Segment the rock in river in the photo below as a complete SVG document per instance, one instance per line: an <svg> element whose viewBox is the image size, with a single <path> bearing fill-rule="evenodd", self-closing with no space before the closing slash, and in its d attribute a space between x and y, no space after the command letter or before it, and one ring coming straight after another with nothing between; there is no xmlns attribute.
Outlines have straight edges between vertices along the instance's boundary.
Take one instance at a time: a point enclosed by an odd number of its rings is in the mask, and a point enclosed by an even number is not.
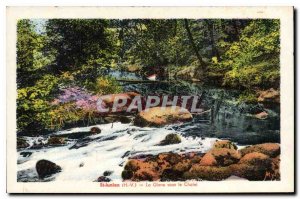
<svg viewBox="0 0 300 199"><path fill-rule="evenodd" d="M243 156L249 153L256 152L262 153L269 156L273 158L279 155L280 153L280 145L276 143L263 143L265 144L260 144L249 146L244 148L239 151L241 154Z"/></svg>
<svg viewBox="0 0 300 199"><path fill-rule="evenodd" d="M262 112L261 112L257 114L253 115L256 117L254 118L261 119L267 119L268 117L268 113L264 111Z"/></svg>
<svg viewBox="0 0 300 199"><path fill-rule="evenodd" d="M170 124L178 122L189 121L193 118L191 113L186 109L177 106L173 107L156 107L150 108L140 112L136 117L134 121L134 125L142 127L149 126L160 126L168 124Z"/></svg>
<svg viewBox="0 0 300 199"><path fill-rule="evenodd" d="M237 148L237 147L234 143L229 140L218 140L214 143L213 148L225 148L232 149L236 150Z"/></svg>
<svg viewBox="0 0 300 199"><path fill-rule="evenodd" d="M50 137L48 140L48 145L53 146L58 146L65 145L66 143L66 139L63 137Z"/></svg>
<svg viewBox="0 0 300 199"><path fill-rule="evenodd" d="M44 160L39 160L36 164L36 170L40 178L44 178L52 175L53 174L57 173L61 171L61 167L50 161L43 159Z"/></svg>
<svg viewBox="0 0 300 199"><path fill-rule="evenodd" d="M17 149L25 148L29 147L29 145L25 139L23 138L17 138Z"/></svg>
<svg viewBox="0 0 300 199"><path fill-rule="evenodd" d="M196 164L192 166L190 170L184 173L183 175L185 179L198 179L212 181L218 181L223 180L231 176L232 175L231 170L229 167L224 167L206 166L202 166L198 164Z"/></svg>
<svg viewBox="0 0 300 199"><path fill-rule="evenodd" d="M164 146L162 145L166 145L177 144L181 142L181 139L179 135L178 134L170 133L172 134L168 134L165 138L165 139L161 141L159 145Z"/></svg>
<svg viewBox="0 0 300 199"><path fill-rule="evenodd" d="M233 149L223 148L214 148L204 155L200 163L201 166L227 166L238 162L241 157L241 156L237 151Z"/></svg>
<svg viewBox="0 0 300 199"><path fill-rule="evenodd" d="M91 133L93 134L97 134L101 133L101 129L97 127L92 127L90 130Z"/></svg>
<svg viewBox="0 0 300 199"><path fill-rule="evenodd" d="M265 103L280 103L280 92L272 88L270 89L265 91L261 91L259 96L258 98L258 102Z"/></svg>

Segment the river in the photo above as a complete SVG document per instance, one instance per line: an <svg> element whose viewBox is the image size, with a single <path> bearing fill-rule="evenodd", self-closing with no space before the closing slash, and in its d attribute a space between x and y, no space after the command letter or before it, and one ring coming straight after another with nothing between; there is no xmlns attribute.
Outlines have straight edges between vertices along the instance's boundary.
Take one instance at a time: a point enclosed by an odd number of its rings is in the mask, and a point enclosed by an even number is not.
<svg viewBox="0 0 300 199"><path fill-rule="evenodd" d="M182 82L179 84L168 83L138 84L124 84L124 91L139 91L142 95L157 94L182 95L202 95L202 106L206 109L215 110L213 115L209 112L195 116L191 122L180 123L166 126L159 128L139 128L131 124L113 123L94 125L102 130L100 134L88 136L89 138L69 140L65 146L53 147L48 147L37 149L26 149L18 151L18 181L26 182L47 181L79 181L90 182L94 181L106 171L113 172L109 177L114 182L122 181L121 175L124 165L128 158L136 155L155 154L163 152L169 152L184 153L194 151L204 153L211 148L214 142L218 139L229 139L237 144L239 148L249 145L268 142L273 142L280 143L280 115L279 108L267 109L260 104L252 105L238 102L239 91L235 90L228 90L221 88L217 88L210 86L204 86L198 83L192 83ZM42 159L47 159L61 166L63 171L45 179L39 179L35 167L36 162ZM177 133L181 139L181 143L163 146L159 146L158 143L171 133ZM78 127L57 132L53 134L62 134L87 131L93 126L87 127ZM117 72L112 73L114 77L118 79L126 77L139 80L141 78L134 74L130 73ZM49 135L37 137L25 137L30 144L37 143L46 142ZM269 114L268 118L263 120L255 118L252 113L258 110L265 111Z"/></svg>

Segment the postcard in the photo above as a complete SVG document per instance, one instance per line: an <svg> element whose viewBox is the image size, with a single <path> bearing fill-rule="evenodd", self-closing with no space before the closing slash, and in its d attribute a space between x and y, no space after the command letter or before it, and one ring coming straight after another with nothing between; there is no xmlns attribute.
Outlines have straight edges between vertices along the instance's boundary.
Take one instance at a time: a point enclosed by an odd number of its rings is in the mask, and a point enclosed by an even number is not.
<svg viewBox="0 0 300 199"><path fill-rule="evenodd" d="M7 7L7 192L12 193L293 193L295 181L294 172L294 56L293 7Z"/></svg>

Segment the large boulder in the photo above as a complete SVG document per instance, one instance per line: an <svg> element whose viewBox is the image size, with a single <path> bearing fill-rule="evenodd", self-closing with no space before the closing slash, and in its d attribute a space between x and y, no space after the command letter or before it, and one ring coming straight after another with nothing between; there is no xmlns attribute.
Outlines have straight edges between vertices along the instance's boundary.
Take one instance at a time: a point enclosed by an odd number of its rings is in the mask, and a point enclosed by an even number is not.
<svg viewBox="0 0 300 199"><path fill-rule="evenodd" d="M122 173L122 177L124 180L129 179L133 181L154 181L159 179L159 174L156 168L158 167L157 163L153 162L147 162L139 160L133 160L135 159L128 161L124 168L124 170Z"/></svg>
<svg viewBox="0 0 300 199"><path fill-rule="evenodd" d="M267 180L271 180L271 174L275 173L272 168L273 164L273 160L267 155L262 153L256 152L251 152L253 153L248 153L242 157L238 163L239 164L235 164L228 166L232 169L233 175L240 177L245 178L249 180L256 181Z"/></svg>
<svg viewBox="0 0 300 199"><path fill-rule="evenodd" d="M258 98L258 102L263 103L280 103L280 92L272 88L270 89L269 89L265 91L262 91L258 94L260 94Z"/></svg>
<svg viewBox="0 0 300 199"><path fill-rule="evenodd" d="M270 167L271 165L272 160L266 155L261 153L255 152L251 153L249 153L242 157L239 162L241 164L245 164L259 166L266 167Z"/></svg>
<svg viewBox="0 0 300 199"><path fill-rule="evenodd" d="M280 145L276 143L263 143L265 144L260 144L249 146L246 147L238 151L241 153L242 157L243 156L249 153L256 152L262 153L269 156L273 158L279 155L280 153Z"/></svg>
<svg viewBox="0 0 300 199"><path fill-rule="evenodd" d="M168 152L170 153L161 153L157 155L142 156L134 157L139 159L130 159L126 164L122 173L122 177L124 180L141 181L147 180L148 181L160 180L163 181L173 181L184 180L183 175L186 172L191 168L193 164L198 164L201 159L201 155L193 153L187 154L180 154L174 153Z"/></svg>
<svg viewBox="0 0 300 199"><path fill-rule="evenodd" d="M223 148L214 148L205 154L201 160L199 165L204 166L227 166L238 162L241 157L241 156L237 151L233 149Z"/></svg>
<svg viewBox="0 0 300 199"><path fill-rule="evenodd" d="M192 166L191 169L183 174L184 179L190 180L191 179L201 180L216 181L224 180L232 175L231 169L228 167L222 167L206 166L202 166L198 164L196 164Z"/></svg>
<svg viewBox="0 0 300 199"><path fill-rule="evenodd" d="M218 164L215 158L211 153L208 153L204 155L200 162L200 165L203 166L214 166L218 165Z"/></svg>
<svg viewBox="0 0 300 199"><path fill-rule="evenodd" d="M134 121L134 125L142 127L149 126L160 126L174 123L178 122L189 121L193 118L191 113L186 109L177 106L173 107L156 107L150 108L140 112L139 113L136 117Z"/></svg>
<svg viewBox="0 0 300 199"><path fill-rule="evenodd" d="M231 169L233 175L253 181L260 181L265 180L266 174L268 170L268 168L258 166L249 164L234 164L229 166L230 170Z"/></svg>
<svg viewBox="0 0 300 199"><path fill-rule="evenodd" d="M53 174L57 173L61 171L61 167L50 161L46 160L42 159L44 160L39 160L36 164L36 170L38 174L38 175L40 178L44 178L52 175Z"/></svg>
<svg viewBox="0 0 300 199"><path fill-rule="evenodd" d="M276 156L278 157L272 158L272 162L271 173L270 171L266 177L267 180L280 180L280 156Z"/></svg>

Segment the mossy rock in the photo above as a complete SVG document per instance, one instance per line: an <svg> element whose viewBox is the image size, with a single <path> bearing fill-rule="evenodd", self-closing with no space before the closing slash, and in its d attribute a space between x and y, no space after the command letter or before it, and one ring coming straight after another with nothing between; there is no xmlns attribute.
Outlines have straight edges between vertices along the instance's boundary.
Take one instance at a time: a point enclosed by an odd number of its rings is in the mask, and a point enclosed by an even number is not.
<svg viewBox="0 0 300 199"><path fill-rule="evenodd" d="M133 171L129 170L123 170L121 176L123 180L127 180L132 178L133 176Z"/></svg>
<svg viewBox="0 0 300 199"><path fill-rule="evenodd" d="M239 177L249 179L247 180L256 181L260 181L265 180L266 176L267 173L269 168L268 168L261 166L246 164L234 164L229 166L232 171L232 174Z"/></svg>
<svg viewBox="0 0 300 199"><path fill-rule="evenodd" d="M213 148L213 149L208 152L208 153L204 155L200 163L201 165L201 162L203 166L227 166L231 164L237 163L241 157L241 156L238 151L234 150L235 149L221 148ZM207 158L208 160L205 162L208 164L204 164L204 162Z"/></svg>
<svg viewBox="0 0 300 199"><path fill-rule="evenodd" d="M190 121L193 119L192 115L188 110L178 106L173 106L169 107L153 107L142 111L138 113L138 114L134 120L134 125L141 127L150 126L158 127L164 125L171 124L179 122Z"/></svg>
<svg viewBox="0 0 300 199"><path fill-rule="evenodd" d="M199 180L218 181L223 180L231 176L232 174L232 172L230 168L228 167L223 167L205 166L200 166L198 163L197 165L193 165L190 170L184 173L183 176L184 179L189 180L194 179Z"/></svg>
<svg viewBox="0 0 300 199"><path fill-rule="evenodd" d="M186 171L190 169L192 165L191 160L187 159L183 159L182 161L174 165L172 169L176 171L182 172Z"/></svg>
<svg viewBox="0 0 300 199"><path fill-rule="evenodd" d="M213 148L225 148L237 150L237 146L232 142L229 140L222 140L218 141L218 140L214 143Z"/></svg>
<svg viewBox="0 0 300 199"><path fill-rule="evenodd" d="M199 164L202 166L217 166L218 164L218 163L215 158L211 153L208 153L204 155Z"/></svg>
<svg viewBox="0 0 300 199"><path fill-rule="evenodd" d="M150 169L141 169L135 172L133 177L132 180L135 181L154 181L159 180L160 177L158 172L154 171Z"/></svg>
<svg viewBox="0 0 300 199"><path fill-rule="evenodd" d="M269 156L269 157L274 158L279 155L280 155L280 145L276 143L265 143L263 144L259 144L246 147L238 151L241 153L242 157L243 156L249 153L256 152L262 153Z"/></svg>
<svg viewBox="0 0 300 199"><path fill-rule="evenodd" d="M182 158L181 156L175 153L167 153L165 157L162 159L168 162L169 163L171 164L169 165L174 165L180 162Z"/></svg>
<svg viewBox="0 0 300 199"><path fill-rule="evenodd" d="M42 159L44 160L39 160L36 164L36 170L40 178L44 178L52 175L53 174L60 172L62 170L60 166L48 160Z"/></svg>
<svg viewBox="0 0 300 199"><path fill-rule="evenodd" d="M172 169L165 169L162 173L160 178L162 182L163 181L182 181L183 179L182 174L183 176L183 172L178 170Z"/></svg>
<svg viewBox="0 0 300 199"><path fill-rule="evenodd" d="M140 163L139 165L140 161L138 160L136 160L132 159L134 160L129 160L126 164L124 168L126 169L124 170L132 171L134 172L138 170L139 168L140 170Z"/></svg>
<svg viewBox="0 0 300 199"><path fill-rule="evenodd" d="M176 144L181 143L181 139L179 135L178 134L170 133L172 134L168 134L165 138L165 139L161 141L159 145L163 146L166 145Z"/></svg>
<svg viewBox="0 0 300 199"><path fill-rule="evenodd" d="M17 140L17 149L19 149L26 148L30 146L24 138L22 138L18 137Z"/></svg>
<svg viewBox="0 0 300 199"><path fill-rule="evenodd" d="M256 152L251 153L247 154L240 159L239 163L241 164L245 164L259 166L267 168L270 168L272 163L272 159L268 156L264 154Z"/></svg>
<svg viewBox="0 0 300 199"><path fill-rule="evenodd" d="M48 145L52 146L56 146L65 145L66 143L66 139L63 137L50 137L47 142L48 144Z"/></svg>
<svg viewBox="0 0 300 199"><path fill-rule="evenodd" d="M93 134L97 134L101 133L101 129L97 127L92 127L90 130L91 133Z"/></svg>

